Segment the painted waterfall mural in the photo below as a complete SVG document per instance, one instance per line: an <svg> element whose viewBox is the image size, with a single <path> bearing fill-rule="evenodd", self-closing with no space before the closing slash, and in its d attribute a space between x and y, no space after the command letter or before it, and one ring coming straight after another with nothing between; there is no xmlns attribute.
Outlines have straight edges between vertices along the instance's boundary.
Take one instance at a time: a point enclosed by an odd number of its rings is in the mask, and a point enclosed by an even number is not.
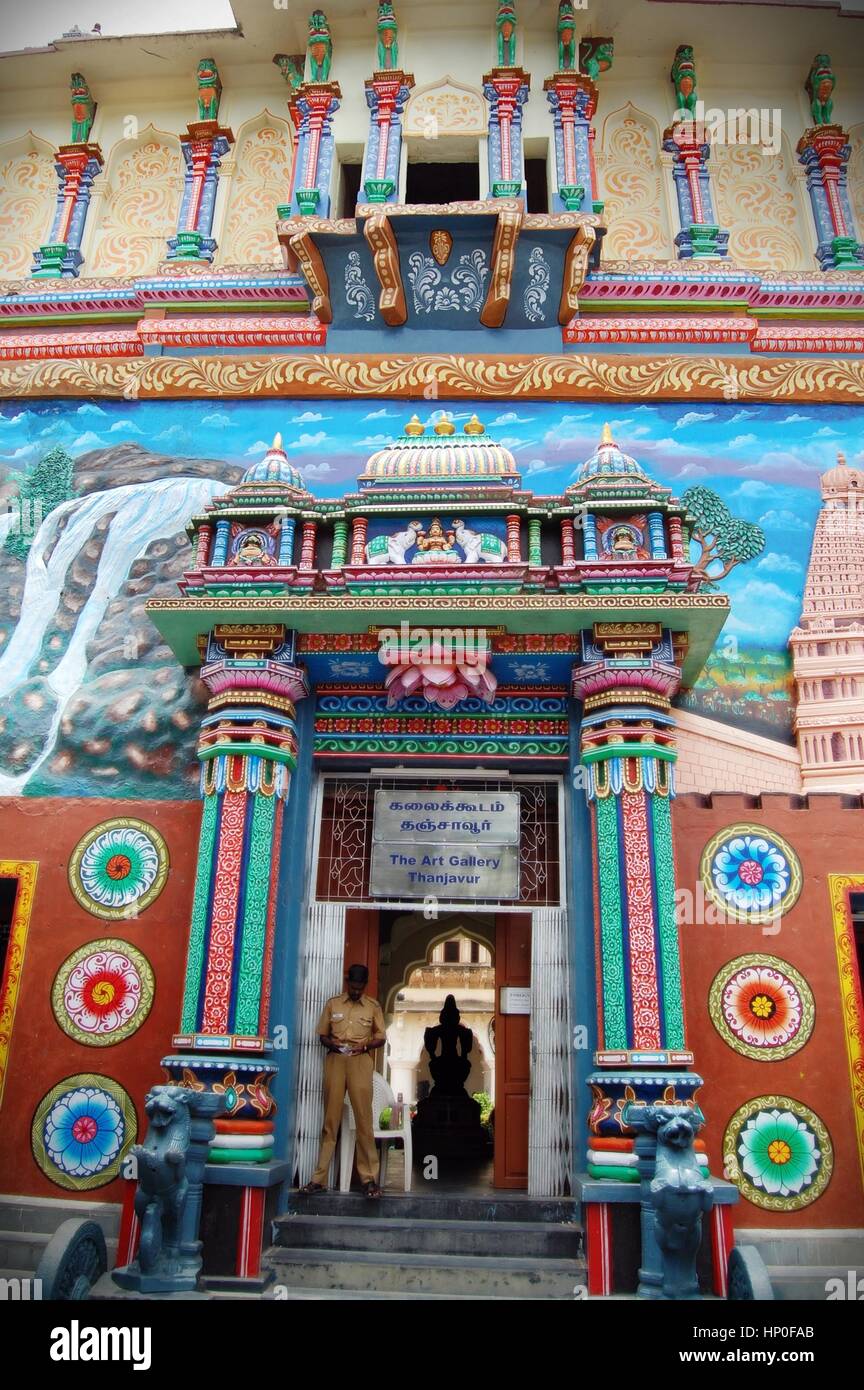
<svg viewBox="0 0 864 1390"><path fill-rule="evenodd" d="M0 405L0 538L4 580L0 602L0 794L194 797L197 793L195 744L202 700L196 677L181 670L146 616L143 605L150 596L172 596L191 555L184 529L188 518L234 484L279 431L311 491L323 497L350 492L369 455L399 434L415 406L391 401L285 402L26 402ZM610 417L609 406L520 403L509 408L487 402L446 411L458 426L476 412L491 437L516 455L524 489L539 495L560 494L595 447L607 419L620 446L678 495L696 483L712 487L736 514L763 527L768 541L761 557L721 582L733 601L732 614L697 688L681 697L688 709L781 739L791 739L791 677L786 642L798 615L819 497L818 479L842 449L851 463L864 463L864 408L824 406L637 405ZM22 537L15 523L20 510L31 529Z"/></svg>

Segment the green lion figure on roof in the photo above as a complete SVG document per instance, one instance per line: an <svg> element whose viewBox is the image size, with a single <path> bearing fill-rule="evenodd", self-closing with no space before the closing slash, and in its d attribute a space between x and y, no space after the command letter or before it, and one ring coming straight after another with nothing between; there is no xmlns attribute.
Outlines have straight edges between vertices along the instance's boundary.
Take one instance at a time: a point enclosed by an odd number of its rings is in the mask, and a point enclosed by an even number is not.
<svg viewBox="0 0 864 1390"><path fill-rule="evenodd" d="M558 71L573 71L576 67L576 41L575 37L576 17L572 0L560 0L557 23L558 47Z"/></svg>
<svg viewBox="0 0 864 1390"><path fill-rule="evenodd" d="M379 70L392 70L398 68L398 26L392 4L387 0L381 0L378 6L377 29L378 36L377 51L377 65Z"/></svg>
<svg viewBox="0 0 864 1390"><path fill-rule="evenodd" d="M95 104L84 76L78 72L71 74L70 85L72 112L71 143L86 143L89 139L95 115Z"/></svg>
<svg viewBox="0 0 864 1390"><path fill-rule="evenodd" d="M671 80L675 87L677 111L694 112L697 100L697 89L696 72L693 47L689 45L680 45L676 51L670 75Z"/></svg>
<svg viewBox="0 0 864 1390"><path fill-rule="evenodd" d="M608 37L604 38L583 38L579 44L579 70L593 80L611 68L613 62L614 48L614 40Z"/></svg>
<svg viewBox="0 0 864 1390"><path fill-rule="evenodd" d="M502 67L511 67L516 65L516 38L517 20L515 2L504 0L499 4L496 19L497 43L497 66Z"/></svg>
<svg viewBox="0 0 864 1390"><path fill-rule="evenodd" d="M310 66L310 81L315 82L325 82L329 80L332 61L332 39L328 22L324 13L316 9L309 18L308 27L307 48Z"/></svg>
<svg viewBox="0 0 864 1390"><path fill-rule="evenodd" d="M836 79L832 71L830 55L825 54L817 54L814 59L805 86L810 101L812 118L816 125L831 124L833 107L833 92L836 85Z"/></svg>
<svg viewBox="0 0 864 1390"><path fill-rule="evenodd" d="M200 121L217 120L222 90L222 86L215 60L211 58L205 58L199 62L197 72L198 116Z"/></svg>

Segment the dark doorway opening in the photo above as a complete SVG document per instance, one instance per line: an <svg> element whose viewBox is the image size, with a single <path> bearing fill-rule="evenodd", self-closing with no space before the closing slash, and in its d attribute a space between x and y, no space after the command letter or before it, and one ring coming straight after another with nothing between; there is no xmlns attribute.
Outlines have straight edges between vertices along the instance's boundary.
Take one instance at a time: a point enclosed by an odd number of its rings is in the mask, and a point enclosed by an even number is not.
<svg viewBox="0 0 864 1390"><path fill-rule="evenodd" d="M3 981L18 891L19 883L18 878L0 878L0 986Z"/></svg>
<svg viewBox="0 0 864 1390"><path fill-rule="evenodd" d="M355 216L356 206L359 198L363 164L357 163L342 163L341 168L341 183L340 218L351 218Z"/></svg>
<svg viewBox="0 0 864 1390"><path fill-rule="evenodd" d="M864 892L852 892L850 896L851 921L856 953L859 975L859 982L864 993Z"/></svg>
<svg viewBox="0 0 864 1390"><path fill-rule="evenodd" d="M548 213L548 183L546 158L526 158L525 163L527 209L528 213Z"/></svg>
<svg viewBox="0 0 864 1390"><path fill-rule="evenodd" d="M477 200L479 196L479 164L475 162L422 163L409 161L407 168L406 203L410 205L420 205Z"/></svg>

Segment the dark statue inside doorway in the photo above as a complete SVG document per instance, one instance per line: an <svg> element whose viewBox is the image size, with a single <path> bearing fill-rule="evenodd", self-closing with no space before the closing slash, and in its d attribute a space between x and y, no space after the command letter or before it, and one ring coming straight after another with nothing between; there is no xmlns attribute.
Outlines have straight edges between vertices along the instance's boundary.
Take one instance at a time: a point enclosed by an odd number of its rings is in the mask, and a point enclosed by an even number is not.
<svg viewBox="0 0 864 1390"><path fill-rule="evenodd" d="M481 1157L487 1155L489 1139L481 1123L481 1107L464 1089L471 1070L471 1052L475 1041L472 1030L461 1024L455 997L451 994L446 997L437 1025L426 1029L424 1035L424 1047L429 1057L429 1069L434 1083L430 1094L419 1102L413 1129L414 1142L421 1152L433 1153L440 1157L457 1159Z"/></svg>
<svg viewBox="0 0 864 1390"><path fill-rule="evenodd" d="M457 1095L464 1092L464 1086L471 1069L470 1053L473 1047L474 1038L472 1030L461 1024L459 1011L454 996L449 994L439 1015L439 1024L424 1031L424 1047L429 1055L429 1068L434 1084L431 1095Z"/></svg>

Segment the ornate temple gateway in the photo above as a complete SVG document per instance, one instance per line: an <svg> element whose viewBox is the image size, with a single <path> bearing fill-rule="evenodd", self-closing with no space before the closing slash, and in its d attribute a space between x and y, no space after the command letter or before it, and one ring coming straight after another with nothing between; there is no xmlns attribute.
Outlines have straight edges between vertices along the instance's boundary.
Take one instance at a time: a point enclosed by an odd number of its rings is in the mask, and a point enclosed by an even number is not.
<svg viewBox="0 0 864 1390"><path fill-rule="evenodd" d="M76 35L0 57L0 537L5 580L0 619L0 1269L28 1279L56 1226L77 1215L38 1266L52 1296L281 1291L283 1297L393 1293L520 1297L823 1297L837 1270L864 1265L864 327L864 19L816 5L738 5L735 20L763 61L758 91L728 51L724 5L611 0L600 26L577 4L470 6L440 22L419 0L303 12L235 0L236 28L138 39ZM300 1195L316 1168L324 1105L318 1019L352 964L364 965L387 1026L372 1102L386 1193L376 1209L351 1188L356 1126L346 1107L328 1196Z"/></svg>

